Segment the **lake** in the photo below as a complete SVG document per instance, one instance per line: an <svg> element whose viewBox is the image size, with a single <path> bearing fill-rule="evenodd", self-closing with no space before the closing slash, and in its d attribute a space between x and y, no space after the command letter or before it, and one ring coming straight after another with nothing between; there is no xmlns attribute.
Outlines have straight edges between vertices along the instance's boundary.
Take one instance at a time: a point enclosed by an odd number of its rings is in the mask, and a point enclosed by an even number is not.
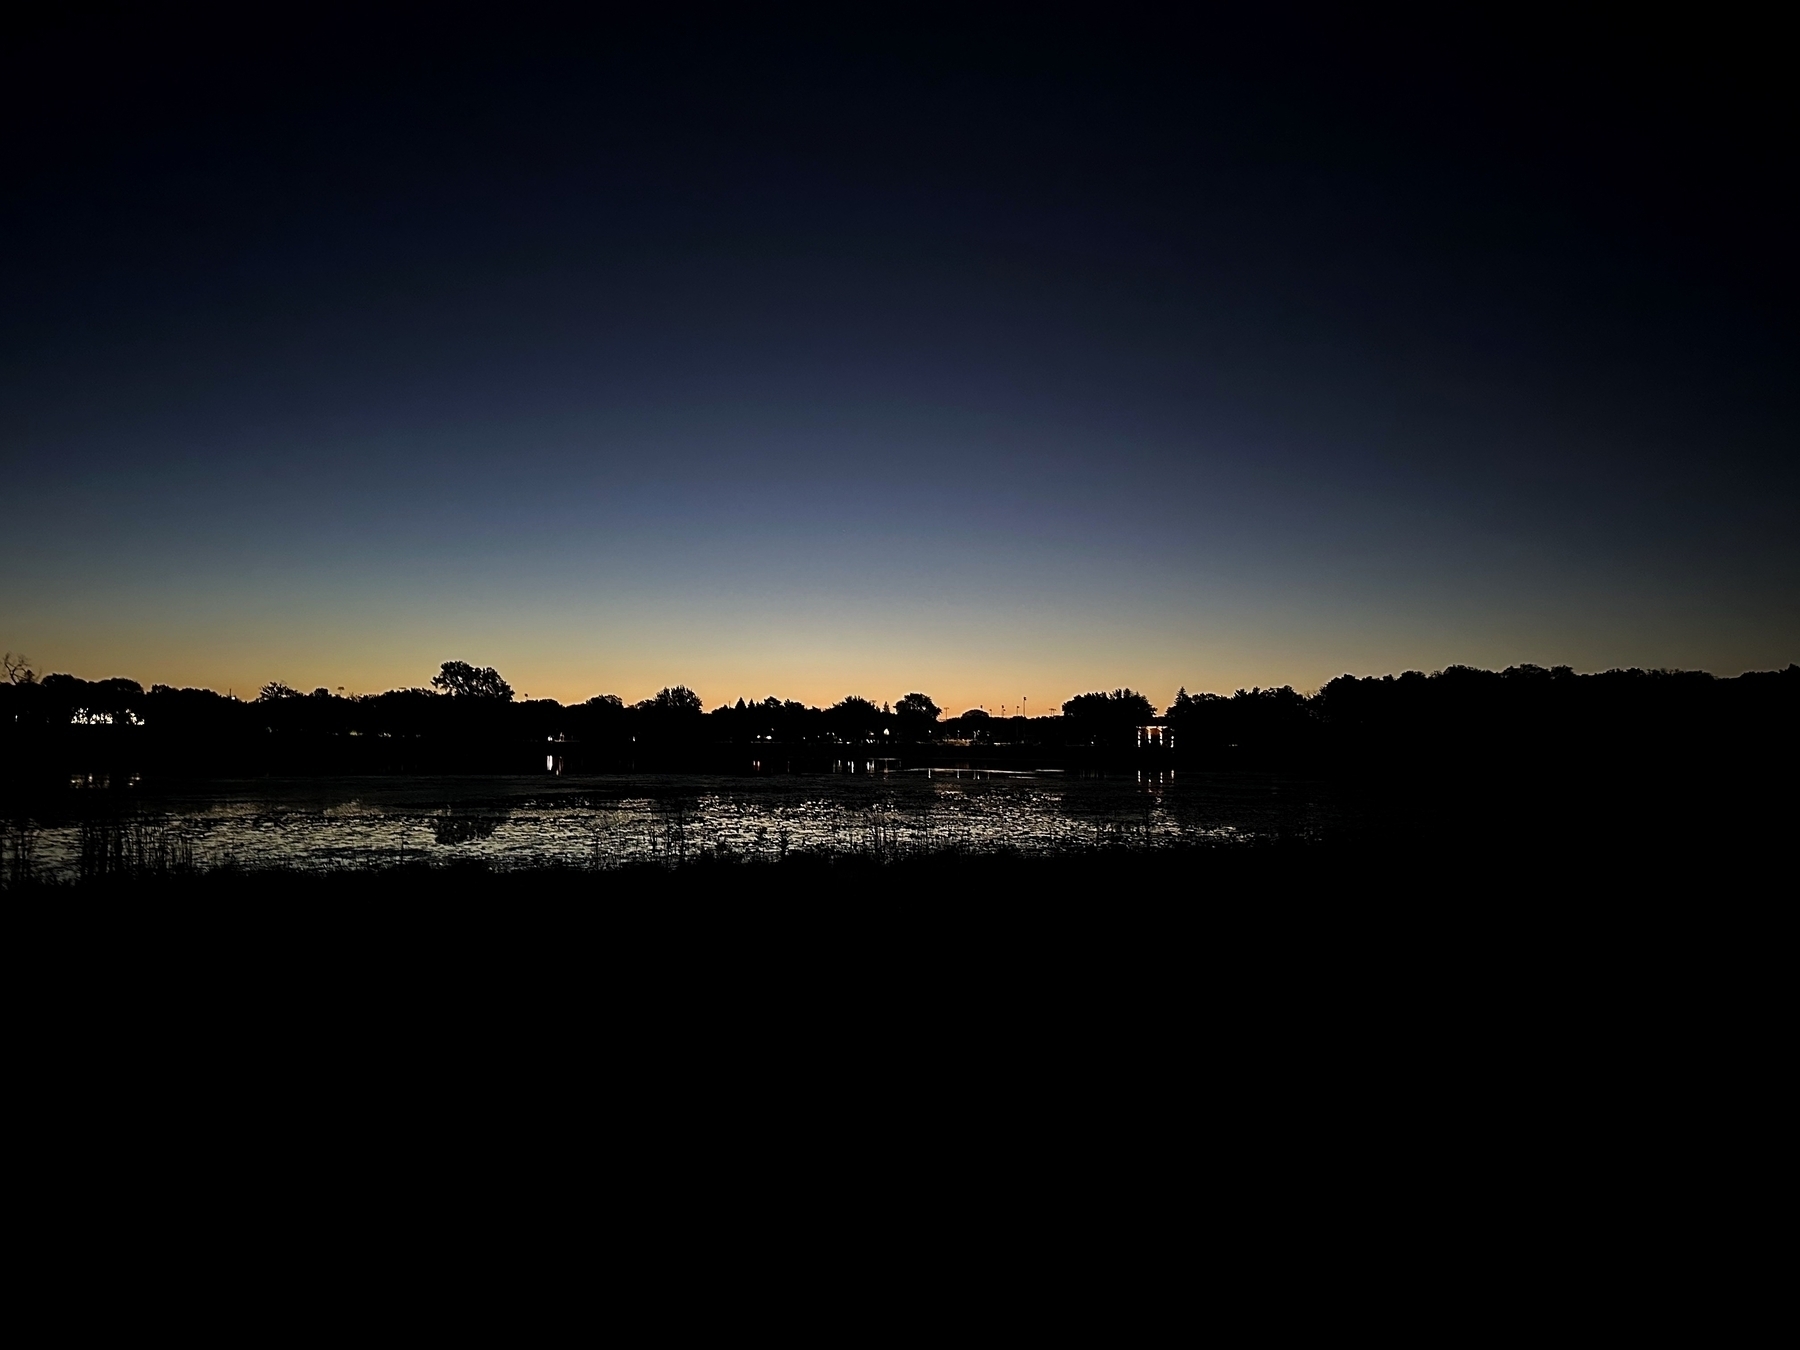
<svg viewBox="0 0 1800 1350"><path fill-rule="evenodd" d="M164 835L180 837L200 866L335 868L410 861L478 860L498 869L554 864L605 867L717 854L774 858L795 851L896 854L945 849L1046 853L1098 844L1165 845L1317 836L1341 823L1343 812L1324 783L1273 774L1126 773L1107 776L940 768L883 773L857 762L854 773L757 777L682 775L555 777L265 779L164 786L81 781L55 810L38 813L37 861L53 873L73 875L80 857L82 819L123 814Z"/></svg>

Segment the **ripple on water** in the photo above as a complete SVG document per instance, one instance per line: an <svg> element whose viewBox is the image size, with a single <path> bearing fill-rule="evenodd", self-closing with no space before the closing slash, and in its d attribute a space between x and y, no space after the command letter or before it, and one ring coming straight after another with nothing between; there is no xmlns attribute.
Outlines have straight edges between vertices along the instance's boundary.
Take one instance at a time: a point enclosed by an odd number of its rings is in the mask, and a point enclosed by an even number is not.
<svg viewBox="0 0 1800 1350"><path fill-rule="evenodd" d="M482 779L232 784L135 801L136 814L187 837L202 865L279 866L323 869L411 860L477 859L502 868L557 864L608 867L631 862L719 854L771 858L796 851L893 854L947 848L1048 852L1101 843L1164 845L1181 841L1251 839L1277 831L1316 830L1333 814L1320 794L1271 789L1268 776L1196 776L1189 782L1026 775L895 774L846 783L842 778L732 779L668 776L652 780ZM79 856L79 823L68 820L44 823L38 855L52 871L70 872Z"/></svg>

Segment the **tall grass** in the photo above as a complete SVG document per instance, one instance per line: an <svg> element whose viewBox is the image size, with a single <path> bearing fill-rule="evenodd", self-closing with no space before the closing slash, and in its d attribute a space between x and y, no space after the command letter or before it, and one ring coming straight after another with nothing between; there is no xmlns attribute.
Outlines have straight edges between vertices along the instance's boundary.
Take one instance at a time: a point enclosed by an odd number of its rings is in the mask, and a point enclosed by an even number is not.
<svg viewBox="0 0 1800 1350"><path fill-rule="evenodd" d="M192 875L196 869L192 839L171 823L134 817L100 816L81 821L78 842L77 877L83 882L109 879L142 880Z"/></svg>
<svg viewBox="0 0 1800 1350"><path fill-rule="evenodd" d="M39 878L39 869L37 856L39 832L34 821L23 817L10 820L0 832L0 887L16 890L29 885Z"/></svg>

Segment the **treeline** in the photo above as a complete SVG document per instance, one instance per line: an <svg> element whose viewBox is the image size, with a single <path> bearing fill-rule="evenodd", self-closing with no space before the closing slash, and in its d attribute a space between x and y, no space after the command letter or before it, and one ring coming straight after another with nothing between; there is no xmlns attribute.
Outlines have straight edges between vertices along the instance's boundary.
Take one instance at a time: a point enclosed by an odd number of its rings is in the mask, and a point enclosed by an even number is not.
<svg viewBox="0 0 1800 1350"><path fill-rule="evenodd" d="M206 689L143 685L125 678L90 681L58 673L39 680L27 670L17 681L0 685L0 724L12 731L106 728L123 734L138 729L189 735L245 733L405 738L506 735L568 740L634 738L641 743L692 740L822 742L850 745L913 743L986 725L986 714L978 710L947 722L929 697L912 693L890 706L852 695L827 709L773 697L757 702L737 701L706 712L699 696L683 686L665 688L652 698L631 705L608 693L569 706L550 699L519 699L496 671L448 662L430 685L365 695L345 695L320 687L306 694L276 681L248 700Z"/></svg>
<svg viewBox="0 0 1800 1350"><path fill-rule="evenodd" d="M1026 755L1074 762L1145 753L1195 767L1294 768L1460 764L1553 765L1570 760L1624 762L1728 754L1739 761L1769 762L1794 753L1800 697L1800 666L1721 679L1702 672L1624 670L1582 676L1565 667L1516 666L1497 673L1457 665L1432 674L1336 678L1312 696L1288 688L1239 690L1230 696L1182 692L1160 713L1146 696L1128 688L1075 696L1053 717L999 717L977 709L947 717L925 693L911 693L889 705L853 695L825 708L772 697L705 708L695 692L676 685L634 705L608 694L568 706L549 699L520 699L496 670L448 662L428 686L355 696L269 684L253 699L121 679L90 681L58 674L39 679L21 662L8 660L9 681L0 684L0 736L13 763L62 766L141 759L160 768L196 772L309 772L534 771L640 765L696 766L711 749L734 748L718 765L758 764L761 748L917 759L925 754Z"/></svg>
<svg viewBox="0 0 1800 1350"><path fill-rule="evenodd" d="M1162 720L1175 731L1178 747L1195 758L1228 758L1234 753L1266 764L1319 761L1350 765L1503 764L1523 768L1561 763L1569 759L1655 762L1703 754L1772 763L1793 749L1800 726L1800 664L1720 679L1705 672L1631 669L1581 675L1566 667L1517 666L1498 672L1457 665L1429 675L1417 671L1378 677L1340 676L1309 697L1288 688L1241 690L1229 696L1179 693Z"/></svg>

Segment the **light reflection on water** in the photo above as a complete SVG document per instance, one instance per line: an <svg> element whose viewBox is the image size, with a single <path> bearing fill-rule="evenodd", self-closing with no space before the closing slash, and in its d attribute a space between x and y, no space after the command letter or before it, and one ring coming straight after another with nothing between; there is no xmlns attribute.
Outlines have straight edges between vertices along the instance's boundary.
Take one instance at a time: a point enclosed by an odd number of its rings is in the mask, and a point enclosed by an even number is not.
<svg viewBox="0 0 1800 1350"><path fill-rule="evenodd" d="M560 778L261 780L131 797L128 810L188 836L202 865L281 866L321 869L407 861L481 860L500 869L555 864L602 867L716 854L769 858L796 851L895 854L942 848L1047 852L1102 843L1160 846L1182 842L1250 840L1280 832L1314 833L1332 814L1319 795L1266 775L1080 777L1075 775L935 769L891 774L767 778L691 776ZM38 857L53 870L71 871L79 852L79 825L68 819L42 822Z"/></svg>

